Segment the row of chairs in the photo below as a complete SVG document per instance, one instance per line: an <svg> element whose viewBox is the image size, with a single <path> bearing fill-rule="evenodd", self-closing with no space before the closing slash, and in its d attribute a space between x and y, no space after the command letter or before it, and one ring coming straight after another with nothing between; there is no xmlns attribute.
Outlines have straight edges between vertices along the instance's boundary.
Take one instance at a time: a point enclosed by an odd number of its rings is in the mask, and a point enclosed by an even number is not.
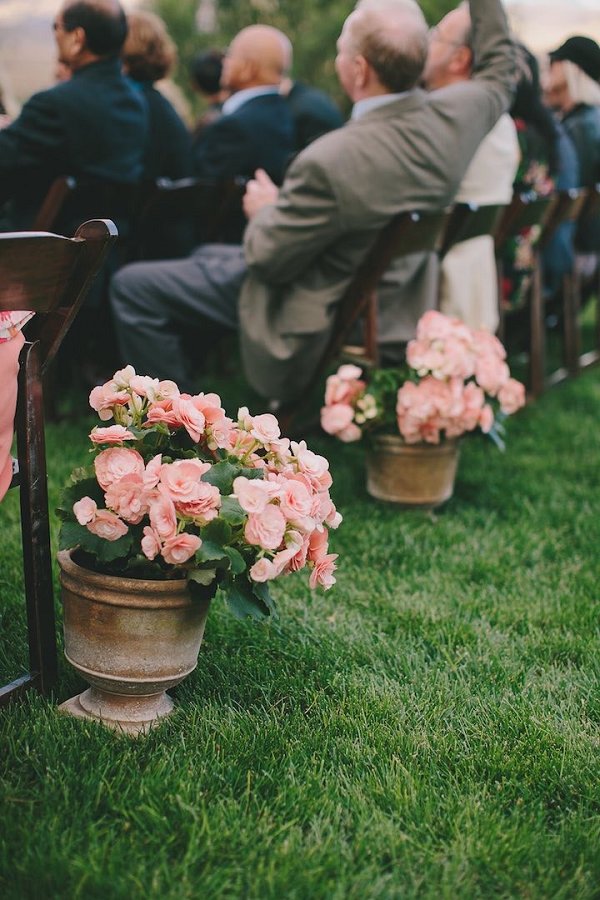
<svg viewBox="0 0 600 900"><path fill-rule="evenodd" d="M539 228L539 238L533 246L532 276L527 298L529 344L528 351L529 363L528 388L531 396L538 396L544 389L600 359L600 324L596 324L594 350L581 354L581 338L579 321L581 294L579 279L575 271L565 274L562 286L563 364L549 376L546 372L545 335L545 307L542 283L541 254L561 224L592 214L600 205L600 185L590 189L559 192L543 197L530 193L516 193L508 206L481 206L458 204L450 209L431 213L406 212L399 215L385 226L351 282L337 310L335 324L330 342L315 380L320 379L327 368L342 351L355 324L362 316L364 341L360 356L365 365L378 365L377 332L377 287L382 277L395 258L414 253L435 252L442 258L456 243L487 234L494 239L497 263L500 324L499 333L505 341L510 331L510 313L504 310L502 302L503 257L508 243L525 229L535 227ZM600 277L596 293L600 297Z"/></svg>

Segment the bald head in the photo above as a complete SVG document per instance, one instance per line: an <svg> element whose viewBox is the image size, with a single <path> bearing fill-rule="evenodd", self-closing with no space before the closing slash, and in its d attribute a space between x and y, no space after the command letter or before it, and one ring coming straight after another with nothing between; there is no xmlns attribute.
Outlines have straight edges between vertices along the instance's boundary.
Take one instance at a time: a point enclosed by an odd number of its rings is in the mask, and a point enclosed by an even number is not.
<svg viewBox="0 0 600 900"><path fill-rule="evenodd" d="M252 87L267 86L279 86L283 75L288 66L291 46L286 36L276 28L263 25L253 25L241 30L232 41L224 58L221 86L234 92Z"/></svg>
<svg viewBox="0 0 600 900"><path fill-rule="evenodd" d="M426 58L427 46L427 26L420 8L414 0L361 0L345 22L340 40L344 44L345 53L364 59L372 69L383 91L396 93L411 89L420 79Z"/></svg>

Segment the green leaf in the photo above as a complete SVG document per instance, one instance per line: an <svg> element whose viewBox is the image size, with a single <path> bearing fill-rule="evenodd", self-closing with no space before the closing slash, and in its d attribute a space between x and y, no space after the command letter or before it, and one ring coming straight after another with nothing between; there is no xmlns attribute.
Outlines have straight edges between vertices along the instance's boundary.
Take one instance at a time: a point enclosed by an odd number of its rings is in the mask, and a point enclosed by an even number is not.
<svg viewBox="0 0 600 900"><path fill-rule="evenodd" d="M274 602L271 596L268 583L262 583L252 582L252 591L259 599L269 611L269 612L273 617L277 617L277 610Z"/></svg>
<svg viewBox="0 0 600 900"><path fill-rule="evenodd" d="M222 497L219 517L231 525L238 525L243 523L246 518L246 514L235 497Z"/></svg>
<svg viewBox="0 0 600 900"><path fill-rule="evenodd" d="M240 473L241 467L232 464L231 462L225 460L212 466L211 469L202 476L202 480L217 487L220 493L225 496L231 494L233 489L233 481Z"/></svg>
<svg viewBox="0 0 600 900"><path fill-rule="evenodd" d="M104 503L104 494L95 476L93 469L87 468L85 469L79 469L74 472L70 481L64 489L61 495L57 513L63 520L68 519L74 519L73 504L87 495L92 499L101 507ZM75 479L72 477L79 473L79 477Z"/></svg>
<svg viewBox="0 0 600 900"><path fill-rule="evenodd" d="M230 561L230 566L231 572L235 575L243 573L246 569L246 563L243 556L236 548L227 546L222 549Z"/></svg>
<svg viewBox="0 0 600 900"><path fill-rule="evenodd" d="M246 578L243 577L232 580L229 579L221 583L220 588L224 595L225 602L229 609L236 618L243 619L247 617L251 617L257 619L263 619L269 616L269 608L263 603L259 597L254 594L250 585Z"/></svg>
<svg viewBox="0 0 600 900"><path fill-rule="evenodd" d="M223 560L226 556L225 548L218 543L209 540L205 540L196 552L195 557L196 563L201 564L207 562Z"/></svg>
<svg viewBox="0 0 600 900"><path fill-rule="evenodd" d="M188 580L198 585L207 586L213 583L217 574L215 569L193 569L189 571Z"/></svg>
<svg viewBox="0 0 600 900"><path fill-rule="evenodd" d="M65 521L61 528L59 543L59 549L71 549L75 547L79 547L92 555L102 562L108 562L127 557L131 550L133 544L134 536L130 528L127 534L114 541L110 541L93 534L84 526L75 521Z"/></svg>
<svg viewBox="0 0 600 900"><path fill-rule="evenodd" d="M221 546L228 543L232 537L232 530L229 524L219 517L213 520L200 530L200 535L203 541L211 542Z"/></svg>
<svg viewBox="0 0 600 900"><path fill-rule="evenodd" d="M238 474L250 480L263 479L264 477L263 470L256 468L246 468L241 468Z"/></svg>

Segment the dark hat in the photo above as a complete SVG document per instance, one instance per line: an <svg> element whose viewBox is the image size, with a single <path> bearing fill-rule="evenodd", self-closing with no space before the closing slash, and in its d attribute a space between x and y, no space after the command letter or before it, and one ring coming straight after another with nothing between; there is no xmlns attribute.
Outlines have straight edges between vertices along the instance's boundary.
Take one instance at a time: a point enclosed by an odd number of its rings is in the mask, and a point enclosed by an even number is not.
<svg viewBox="0 0 600 900"><path fill-rule="evenodd" d="M569 61L581 68L583 72L596 82L600 82L600 46L591 38L584 36L573 36L568 39L556 50L549 54L551 61Z"/></svg>

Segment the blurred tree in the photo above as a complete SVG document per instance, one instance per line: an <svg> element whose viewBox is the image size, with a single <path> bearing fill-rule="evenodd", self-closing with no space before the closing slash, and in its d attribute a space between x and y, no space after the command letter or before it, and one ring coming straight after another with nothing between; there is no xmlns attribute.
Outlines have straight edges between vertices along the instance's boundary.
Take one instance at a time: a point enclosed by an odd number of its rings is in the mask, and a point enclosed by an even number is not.
<svg viewBox="0 0 600 900"><path fill-rule="evenodd" d="M147 0L146 4L164 18L179 49L181 63L175 77L196 105L198 99L192 97L186 68L196 52L212 47L226 47L233 36L243 27L257 23L270 24L280 29L290 37L294 47L294 76L329 91L347 110L348 104L339 87L334 71L335 45L343 22L354 6L353 0ZM434 23L458 3L453 0L421 0L420 4L428 21ZM198 23L211 25L212 9L216 12L216 29L207 33L198 30ZM202 16L196 16L202 6Z"/></svg>

